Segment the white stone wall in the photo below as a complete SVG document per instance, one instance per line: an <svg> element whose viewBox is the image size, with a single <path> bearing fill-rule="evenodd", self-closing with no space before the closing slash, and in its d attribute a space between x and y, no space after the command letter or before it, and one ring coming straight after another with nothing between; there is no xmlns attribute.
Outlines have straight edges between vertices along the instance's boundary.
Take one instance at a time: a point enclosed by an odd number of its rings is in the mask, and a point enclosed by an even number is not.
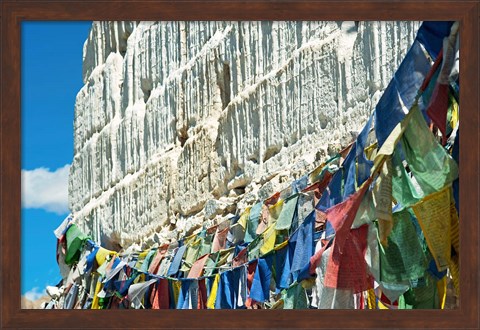
<svg viewBox="0 0 480 330"><path fill-rule="evenodd" d="M118 243L124 247L136 242L168 241L197 227L206 219L217 220L255 201L260 190L263 197L282 188L352 140L360 130L414 40L420 22L95 22L84 46L84 85L76 98L74 130L74 157L69 180L69 203L78 224L96 240L105 244Z"/></svg>

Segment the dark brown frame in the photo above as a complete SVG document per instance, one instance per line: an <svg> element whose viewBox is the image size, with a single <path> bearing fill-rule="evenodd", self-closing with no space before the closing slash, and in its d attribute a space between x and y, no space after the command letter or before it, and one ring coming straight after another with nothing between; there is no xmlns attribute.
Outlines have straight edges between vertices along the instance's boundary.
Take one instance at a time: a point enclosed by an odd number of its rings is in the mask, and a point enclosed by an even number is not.
<svg viewBox="0 0 480 330"><path fill-rule="evenodd" d="M443 328L479 328L478 244L479 182L479 7L479 0L446 1L440 0L414 1L340 1L332 2L309 0L281 2L268 0L235 2L227 1L157 1L139 0L102 1L83 0L63 1L3 0L1 7L1 48L0 177L1 252L1 328L177 328L389 328L422 327ZM168 310L148 311L144 310L128 311L112 310L106 311L84 310L21 310L20 305L20 169L21 160L20 73L20 23L24 20L141 20L456 20L460 21L461 53L460 76L461 82L461 124L462 128L460 158L460 210L461 262L460 266L461 292L459 309L453 310L402 311L286 310L237 311L221 310L212 311L196 310L182 311Z"/></svg>

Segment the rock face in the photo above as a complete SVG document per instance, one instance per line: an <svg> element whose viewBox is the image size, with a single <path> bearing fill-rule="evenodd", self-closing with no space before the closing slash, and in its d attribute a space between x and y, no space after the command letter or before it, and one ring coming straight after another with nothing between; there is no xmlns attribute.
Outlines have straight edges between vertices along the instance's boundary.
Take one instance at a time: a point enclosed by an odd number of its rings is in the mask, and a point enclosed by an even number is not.
<svg viewBox="0 0 480 330"><path fill-rule="evenodd" d="M362 127L413 41L419 26L418 22L101 22L95 22L84 46L84 85L76 97L74 129L74 157L69 180L69 203L77 224L95 240L110 248L138 243L166 242L190 232L206 221L212 222L242 210L258 198L265 198L286 186L350 142Z"/></svg>
<svg viewBox="0 0 480 330"><path fill-rule="evenodd" d="M37 299L38 300L33 300L33 301L24 296L22 296L21 299L21 308L24 309L43 309L42 305L43 303L47 303L52 299L48 296L43 296Z"/></svg>

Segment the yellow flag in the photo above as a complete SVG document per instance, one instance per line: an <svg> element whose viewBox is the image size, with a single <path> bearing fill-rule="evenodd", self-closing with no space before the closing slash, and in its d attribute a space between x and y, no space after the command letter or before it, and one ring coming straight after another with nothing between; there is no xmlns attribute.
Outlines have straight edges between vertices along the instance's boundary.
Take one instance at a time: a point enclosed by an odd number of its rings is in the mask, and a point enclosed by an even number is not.
<svg viewBox="0 0 480 330"><path fill-rule="evenodd" d="M240 220L239 218L238 222L244 229L245 230L247 225L247 221L249 217L250 213L251 207L247 207L240 217Z"/></svg>
<svg viewBox="0 0 480 330"><path fill-rule="evenodd" d="M273 223L267 228L263 234L263 244L260 248L260 252L262 256L269 252L273 250L275 245L276 235L275 224Z"/></svg>
<svg viewBox="0 0 480 330"><path fill-rule="evenodd" d="M100 266L105 262L108 256L115 255L116 253L115 251L111 251L106 249L102 247L99 247L99 249L97 252L95 257L98 264Z"/></svg>
<svg viewBox="0 0 480 330"><path fill-rule="evenodd" d="M218 288L220 278L220 274L216 274L210 293L210 296L208 297L207 304L207 308L210 309L215 309L215 304Z"/></svg>
<svg viewBox="0 0 480 330"><path fill-rule="evenodd" d="M148 250L144 251L139 254L138 259L145 259L145 258L148 254L150 250L149 248Z"/></svg>
<svg viewBox="0 0 480 330"><path fill-rule="evenodd" d="M372 160L375 158L377 151L378 143L376 142L365 148L364 152L368 160Z"/></svg>
<svg viewBox="0 0 480 330"><path fill-rule="evenodd" d="M450 193L451 186L448 186L440 191L429 195L425 197L419 202L412 207L424 234L428 246L434 258L439 271L443 271L447 269L450 261L451 249L451 238L450 231L451 221L450 217L451 213L450 208Z"/></svg>
<svg viewBox="0 0 480 330"><path fill-rule="evenodd" d="M380 171L383 164L388 157L392 155L397 144L401 137L405 131L413 115L416 111L420 111L416 103L408 113L403 119L403 120L396 125L381 147L374 159L374 164L371 173L375 173Z"/></svg>
<svg viewBox="0 0 480 330"><path fill-rule="evenodd" d="M440 309L444 309L445 305L447 290L447 278L445 275L441 280L437 281L437 286L438 294L440 305Z"/></svg>
<svg viewBox="0 0 480 330"><path fill-rule="evenodd" d="M92 302L91 309L99 309L99 303L98 305L99 300L98 295L99 293L102 289L103 285L101 279L101 277L99 277L97 281L96 287L94 295Z"/></svg>
<svg viewBox="0 0 480 330"><path fill-rule="evenodd" d="M454 201L452 202L450 206L451 234L451 241L452 245L457 253L458 255L459 253L459 221L457 212Z"/></svg>
<svg viewBox="0 0 480 330"><path fill-rule="evenodd" d="M389 309L389 307L380 301L380 298L378 301L378 309Z"/></svg>
<svg viewBox="0 0 480 330"><path fill-rule="evenodd" d="M459 118L459 110L458 104L453 96L450 96L451 108L451 115L450 126L453 128L455 128L458 122Z"/></svg>
<svg viewBox="0 0 480 330"><path fill-rule="evenodd" d="M269 225L276 222L280 214L283 207L284 201L285 200L279 200L278 202L271 206L269 206Z"/></svg>
<svg viewBox="0 0 480 330"><path fill-rule="evenodd" d="M146 251L141 252L138 257L137 262L136 262L134 267L136 268L140 268L143 263L144 262L147 255L150 250L146 250Z"/></svg>
<svg viewBox="0 0 480 330"><path fill-rule="evenodd" d="M275 246L274 249L277 251L281 249L286 246L289 242L290 241L286 240L281 243Z"/></svg>
<svg viewBox="0 0 480 330"><path fill-rule="evenodd" d="M373 289L369 289L367 292L367 299L368 309L376 309L376 299L375 292Z"/></svg>
<svg viewBox="0 0 480 330"><path fill-rule="evenodd" d="M175 305L177 305L179 295L181 287L181 281L177 280L174 280L172 283L173 293Z"/></svg>
<svg viewBox="0 0 480 330"><path fill-rule="evenodd" d="M141 273L142 274L138 275L134 281L134 283L141 283L145 282L145 278L146 278L145 274Z"/></svg>

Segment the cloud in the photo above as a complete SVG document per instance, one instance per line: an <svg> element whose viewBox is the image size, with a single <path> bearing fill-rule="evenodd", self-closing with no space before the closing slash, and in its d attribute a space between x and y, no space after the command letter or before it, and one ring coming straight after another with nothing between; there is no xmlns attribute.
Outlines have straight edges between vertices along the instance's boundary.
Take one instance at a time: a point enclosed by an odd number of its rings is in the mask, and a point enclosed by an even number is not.
<svg viewBox="0 0 480 330"><path fill-rule="evenodd" d="M60 215L65 214L69 212L68 205L68 178L70 165L68 164L52 172L47 168L39 168L31 170L22 170L22 207L27 208L37 208L56 213Z"/></svg>
<svg viewBox="0 0 480 330"><path fill-rule="evenodd" d="M24 296L25 298L31 301L33 301L37 300L43 296L47 295L46 291L44 290L42 291L41 292L39 287L35 287L28 291L24 294Z"/></svg>

